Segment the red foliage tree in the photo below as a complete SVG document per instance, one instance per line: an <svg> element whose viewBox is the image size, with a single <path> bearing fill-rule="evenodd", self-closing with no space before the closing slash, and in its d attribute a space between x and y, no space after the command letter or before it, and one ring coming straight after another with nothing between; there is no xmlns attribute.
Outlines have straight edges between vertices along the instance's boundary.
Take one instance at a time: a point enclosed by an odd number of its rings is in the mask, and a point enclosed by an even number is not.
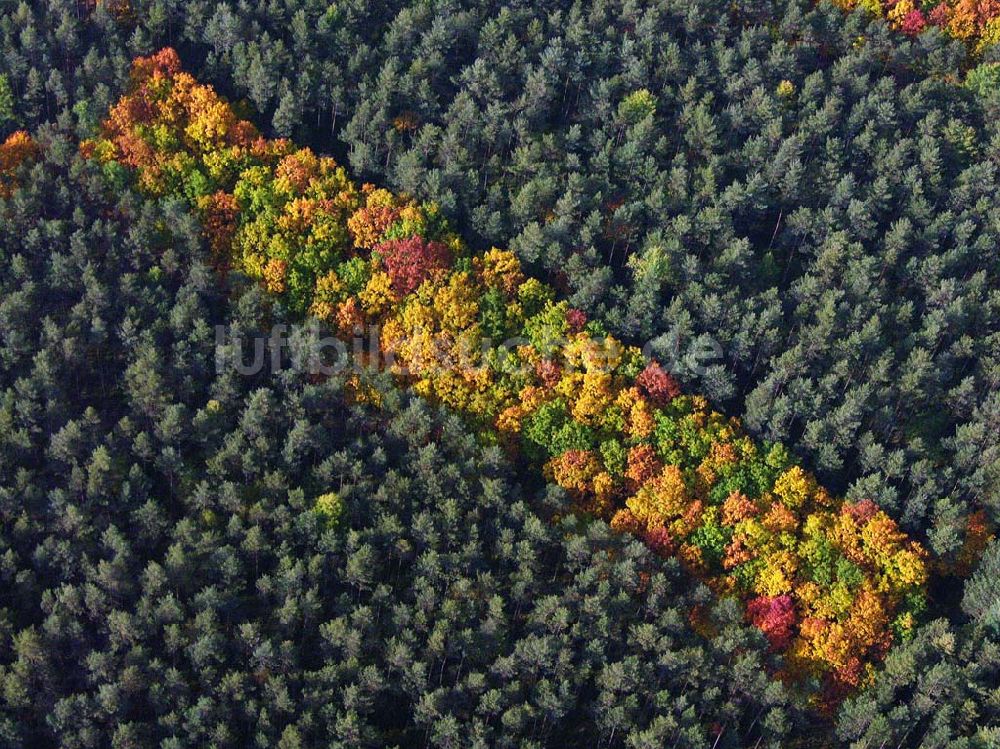
<svg viewBox="0 0 1000 749"><path fill-rule="evenodd" d="M796 618L794 607L791 597L786 594L774 597L762 596L749 601L747 608L747 616L751 623L764 633L773 649L777 651L785 650L791 639Z"/></svg>
<svg viewBox="0 0 1000 749"><path fill-rule="evenodd" d="M677 550L675 542L668 531L664 527L660 526L647 531L643 536L643 539L653 552L663 557L667 558L675 555Z"/></svg>
<svg viewBox="0 0 1000 749"><path fill-rule="evenodd" d="M922 32L927 27L927 20L922 11L918 9L914 9L907 14L903 19L901 23L901 28L904 33L908 35L914 36Z"/></svg>
<svg viewBox="0 0 1000 749"><path fill-rule="evenodd" d="M664 407L674 398L681 394L681 389L677 381L656 362L650 362L636 379L636 383L648 396L653 403L660 407Z"/></svg>
<svg viewBox="0 0 1000 749"><path fill-rule="evenodd" d="M944 27L948 24L950 14L950 10L947 2L942 2L931 10L928 17L929 22L937 26Z"/></svg>
<svg viewBox="0 0 1000 749"><path fill-rule="evenodd" d="M578 332L582 331L587 322L587 317L585 313L580 310L571 307L566 314L566 319L570 329L573 332Z"/></svg>
<svg viewBox="0 0 1000 749"><path fill-rule="evenodd" d="M865 499L856 503L846 502L844 503L842 511L853 518L858 525L863 525L878 513L878 507L871 499Z"/></svg>
<svg viewBox="0 0 1000 749"><path fill-rule="evenodd" d="M447 247L439 242L427 241L417 235L405 239L391 240L378 245L376 249L381 256L391 280L393 291L401 296L412 292L436 271L447 269L450 261L450 254Z"/></svg>

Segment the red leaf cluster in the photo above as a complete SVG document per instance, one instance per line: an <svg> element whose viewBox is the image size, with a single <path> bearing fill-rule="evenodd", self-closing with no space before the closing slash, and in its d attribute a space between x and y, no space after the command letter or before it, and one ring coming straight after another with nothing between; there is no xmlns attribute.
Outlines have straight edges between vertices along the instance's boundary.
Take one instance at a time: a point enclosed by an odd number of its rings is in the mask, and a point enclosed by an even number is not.
<svg viewBox="0 0 1000 749"><path fill-rule="evenodd" d="M654 404L660 407L665 407L674 398L681 394L681 389L677 381L655 361L649 363L636 379L636 383L646 394Z"/></svg>
<svg viewBox="0 0 1000 749"><path fill-rule="evenodd" d="M750 601L747 606L747 616L750 621L763 632L774 650L779 651L784 650L788 645L791 639L796 618L794 607L791 597L787 595L782 595L773 597L761 596Z"/></svg>
<svg viewBox="0 0 1000 749"><path fill-rule="evenodd" d="M376 249L382 258L391 280L393 291L400 295L405 295L413 292L436 271L445 270L450 262L450 254L447 247L439 242L427 241L417 235L408 238L387 241L380 244Z"/></svg>

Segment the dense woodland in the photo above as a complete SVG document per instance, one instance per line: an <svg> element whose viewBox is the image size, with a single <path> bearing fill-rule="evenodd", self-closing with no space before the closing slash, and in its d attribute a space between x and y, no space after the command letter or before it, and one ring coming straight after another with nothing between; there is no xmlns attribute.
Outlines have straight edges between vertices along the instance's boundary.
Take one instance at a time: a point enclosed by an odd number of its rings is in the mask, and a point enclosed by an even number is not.
<svg viewBox="0 0 1000 749"><path fill-rule="evenodd" d="M381 409L348 404L337 378L313 385L290 369L249 379L228 368L216 377L213 323L260 330L271 322L262 292L251 285L225 303L195 224L178 205L108 199L102 175L54 134L30 183L4 211L2 436L0 674L0 742L4 746L251 746L520 745L525 741L661 744L738 746L742 740L776 740L807 721L801 710L765 672L764 639L732 602L715 603L707 590L629 537L571 519L554 526L530 508L561 504L557 486L526 497L500 448L482 446L459 420L384 385ZM696 635L687 619L699 605L714 636Z"/></svg>
<svg viewBox="0 0 1000 749"><path fill-rule="evenodd" d="M470 252L444 222L437 207L369 185L357 187L334 161L283 139L267 140L212 90L185 73L174 49L135 60L128 92L112 107L97 138L83 141L80 152L101 164L109 188L135 184L145 196L185 199L201 221L219 273L240 273L260 283L286 316L307 311L314 324L325 324L350 344L359 332L378 335L377 349L367 351L370 367L389 371L414 392L463 416L486 443L496 443L566 491L572 511L610 522L611 528L641 536L656 554L677 557L717 593L745 600L748 618L766 634L773 649L786 653L782 678L818 683L821 702L834 703L859 684L895 641L908 639L927 604L928 553L871 501L840 502L790 458L782 444L753 443L734 421L710 410L703 396L686 395L658 362L606 335L602 326L556 298L555 290L526 275L511 251ZM981 551L986 528L979 512L962 547L965 566ZM363 385L350 383L359 398L371 399Z"/></svg>
<svg viewBox="0 0 1000 749"><path fill-rule="evenodd" d="M287 3L0 3L0 140L0 246L0 743L15 746L718 745L996 746L1000 739L1000 551L989 545L978 564L968 556L969 531L1000 521L1000 298L998 294L1000 50L991 40L988 2L974 34L958 34L961 7L904 29L896 5L845 10L825 3ZM198 196L150 190L77 146L102 135L102 121L130 85L131 60L171 44L197 79L213 85L268 137L285 136L339 161L350 173L432 206L469 248L511 247L521 268L584 320L636 346L653 340L659 359L712 339L723 353L707 371L672 368L684 392L701 394L762 444L779 442L831 492L874 508L926 549L932 570L926 606L842 704L817 705L780 678L789 665L748 609L702 585L687 566L572 509L574 483L519 459L435 394L376 377L379 407L357 402L357 383L267 371L250 378L215 371L214 324L250 331L314 310L315 299L274 301L288 287L244 265L225 276ZM438 254L424 245L398 247L401 269Z"/></svg>

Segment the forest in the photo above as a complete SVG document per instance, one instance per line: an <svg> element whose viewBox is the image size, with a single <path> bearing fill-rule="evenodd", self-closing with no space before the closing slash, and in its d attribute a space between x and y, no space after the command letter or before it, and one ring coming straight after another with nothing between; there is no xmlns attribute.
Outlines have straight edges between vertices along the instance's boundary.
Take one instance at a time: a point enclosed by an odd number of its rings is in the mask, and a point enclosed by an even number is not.
<svg viewBox="0 0 1000 749"><path fill-rule="evenodd" d="M0 747L692 746L1000 747L1000 295L1000 3L982 2L646 2L220 2L0 2ZM316 329L346 354L350 367L303 369ZM289 329L285 347L248 370L246 342L270 339Z"/></svg>

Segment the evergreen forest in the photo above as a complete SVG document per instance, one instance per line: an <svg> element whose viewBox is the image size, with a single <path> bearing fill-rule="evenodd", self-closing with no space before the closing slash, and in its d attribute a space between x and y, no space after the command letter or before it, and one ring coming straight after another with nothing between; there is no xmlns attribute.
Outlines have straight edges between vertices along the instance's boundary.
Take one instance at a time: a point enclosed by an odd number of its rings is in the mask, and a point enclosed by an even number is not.
<svg viewBox="0 0 1000 749"><path fill-rule="evenodd" d="M1000 6L998 0L381 0L0 0L0 749L472 747L994 749L1000 747L1000 283Z"/></svg>

